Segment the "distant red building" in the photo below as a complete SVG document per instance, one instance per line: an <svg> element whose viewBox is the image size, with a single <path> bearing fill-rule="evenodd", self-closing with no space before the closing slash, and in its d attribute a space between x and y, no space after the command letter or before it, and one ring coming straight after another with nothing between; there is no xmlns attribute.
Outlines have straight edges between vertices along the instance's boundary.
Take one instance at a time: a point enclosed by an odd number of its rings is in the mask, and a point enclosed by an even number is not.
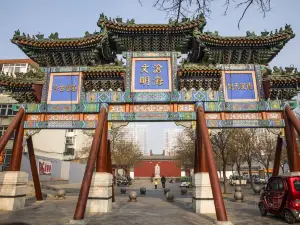
<svg viewBox="0 0 300 225"><path fill-rule="evenodd" d="M160 165L160 173L161 177L163 175L168 178L170 177L175 178L179 178L181 175L181 168L180 163L176 158L175 156L154 155L149 155L151 156L142 156L141 160L134 168L134 178L149 178L154 176L154 173L156 164Z"/></svg>

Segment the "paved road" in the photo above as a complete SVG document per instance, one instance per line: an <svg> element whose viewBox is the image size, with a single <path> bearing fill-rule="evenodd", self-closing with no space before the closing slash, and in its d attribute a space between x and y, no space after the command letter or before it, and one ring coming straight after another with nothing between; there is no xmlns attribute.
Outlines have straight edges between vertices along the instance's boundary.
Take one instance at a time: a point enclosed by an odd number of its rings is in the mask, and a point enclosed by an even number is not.
<svg viewBox="0 0 300 225"><path fill-rule="evenodd" d="M166 201L164 197L162 187L154 191L153 185L148 182L137 182L128 190L138 190L141 185L147 187L147 196L138 196L138 202L128 202L128 196L119 194L119 189L116 189L116 198L117 202L113 205L113 209L110 213L99 215L86 215L88 224L123 225L129 225L133 224L137 225L142 224L156 225L161 224L169 225L198 224L210 225L215 218L213 215L207 216L201 216L193 213L191 206L191 191L186 195L180 195L180 190L177 184L167 184L175 194L176 200L172 203ZM69 223L73 216L77 199L79 185L70 185L66 186L70 193L66 200L56 200L49 198L40 204L34 203L34 198L29 198L25 209L16 211L11 213L4 212L0 212L0 224L10 222L18 222L22 221L32 225L36 225L45 224L49 225L53 224L57 225ZM232 194L224 198L229 219L236 225L249 225L253 224L262 225L274 225L285 224L282 219L271 216L263 218L260 215L256 204L258 196L253 195L249 189L245 189L246 197L246 201L242 203L237 203L232 201Z"/></svg>

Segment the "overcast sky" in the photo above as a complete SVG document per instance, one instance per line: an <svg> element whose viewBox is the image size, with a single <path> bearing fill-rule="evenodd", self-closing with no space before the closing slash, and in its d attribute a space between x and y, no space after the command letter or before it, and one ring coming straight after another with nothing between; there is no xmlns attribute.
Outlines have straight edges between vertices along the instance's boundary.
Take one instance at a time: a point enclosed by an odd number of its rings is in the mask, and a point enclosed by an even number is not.
<svg viewBox="0 0 300 225"><path fill-rule="evenodd" d="M60 37L82 37L86 31L92 32L99 29L97 26L97 20L102 12L108 17L114 18L120 15L124 20L134 18L136 23L167 23L166 13L158 11L152 7L154 0L142 0L143 7L139 4L138 0L50 0L5 0L1 2L0 25L0 59L5 59L26 58L25 54L10 42L15 30L19 29L27 34L36 34L39 32L43 34L47 37L51 32L58 32ZM212 13L209 19L207 19L206 31L218 31L220 35L227 36L245 36L247 30L253 31L257 34L265 30L270 31L284 27L286 23L291 25L297 36L290 41L272 62L271 65L286 67L292 64L300 69L300 25L299 18L300 0L272 0L272 11L268 13L266 18L263 19L262 15L257 9L253 7L249 10L241 24L240 31L237 27L237 23L242 13L242 9L235 9L234 5L230 8L227 16L223 16L225 0L216 0L212 7ZM149 149L153 149L154 153L160 152L163 147L163 129L176 127L175 123L151 123L149 126Z"/></svg>

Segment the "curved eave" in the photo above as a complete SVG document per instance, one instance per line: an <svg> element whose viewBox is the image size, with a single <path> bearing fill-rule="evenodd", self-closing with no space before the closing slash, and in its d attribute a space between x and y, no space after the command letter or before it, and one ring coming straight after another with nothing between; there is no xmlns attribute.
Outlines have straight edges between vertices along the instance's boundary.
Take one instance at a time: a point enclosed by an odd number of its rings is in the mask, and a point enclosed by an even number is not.
<svg viewBox="0 0 300 225"><path fill-rule="evenodd" d="M265 37L261 36L255 37L223 37L210 35L206 34L202 34L196 35L196 38L206 45L220 47L228 47L226 46L235 47L270 47L275 46L283 42L285 44L291 39L295 37L295 33L281 33L281 34Z"/></svg>
<svg viewBox="0 0 300 225"><path fill-rule="evenodd" d="M49 39L43 39L39 40L37 39L33 39L21 36L14 37L11 41L13 43L21 47L34 48L47 50L45 49L54 49L75 48L85 48L92 47L96 45L101 41L104 36L103 34L98 34L96 35L92 35L87 37L71 39L59 39L55 40Z"/></svg>
<svg viewBox="0 0 300 225"><path fill-rule="evenodd" d="M112 22L114 21L100 20L98 22L98 26L100 27L104 27L108 30L118 33L138 33L149 34L164 33L168 33L181 34L188 31L192 31L196 28L202 29L206 24L206 21L202 19L198 20L196 20L188 22L183 23L171 24L131 24Z"/></svg>

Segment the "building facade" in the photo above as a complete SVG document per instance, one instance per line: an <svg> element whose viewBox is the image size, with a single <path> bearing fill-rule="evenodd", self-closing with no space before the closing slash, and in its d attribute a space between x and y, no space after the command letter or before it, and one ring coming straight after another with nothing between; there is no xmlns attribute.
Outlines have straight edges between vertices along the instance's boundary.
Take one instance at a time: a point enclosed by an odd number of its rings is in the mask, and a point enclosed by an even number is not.
<svg viewBox="0 0 300 225"><path fill-rule="evenodd" d="M3 60L0 60L0 72L6 74L15 76L16 73L26 73L30 71L36 72L39 68L38 64L33 61L34 60L28 59L7 59Z"/></svg>
<svg viewBox="0 0 300 225"><path fill-rule="evenodd" d="M147 155L148 153L148 126L144 124L129 123L126 127L121 128L124 133L124 140L132 142L138 145L139 145L141 152L143 155Z"/></svg>
<svg viewBox="0 0 300 225"><path fill-rule="evenodd" d="M27 73L31 71L35 72L39 69L38 64L33 61L34 60L28 59L5 59L0 61L0 73L3 74L15 77L15 74L20 73ZM13 109L13 104L17 103L16 99L12 98L9 92L2 88L2 85L0 85L0 138L4 134L13 117L17 113ZM10 162L13 145L14 134L13 134L7 144L5 150L0 157L0 172L3 166L5 170L6 165Z"/></svg>
<svg viewBox="0 0 300 225"><path fill-rule="evenodd" d="M165 155L168 156L174 156L176 155L176 151L175 146L179 145L178 144L178 138L182 135L183 129L178 128L175 128L171 129L165 129L164 132L164 147Z"/></svg>

